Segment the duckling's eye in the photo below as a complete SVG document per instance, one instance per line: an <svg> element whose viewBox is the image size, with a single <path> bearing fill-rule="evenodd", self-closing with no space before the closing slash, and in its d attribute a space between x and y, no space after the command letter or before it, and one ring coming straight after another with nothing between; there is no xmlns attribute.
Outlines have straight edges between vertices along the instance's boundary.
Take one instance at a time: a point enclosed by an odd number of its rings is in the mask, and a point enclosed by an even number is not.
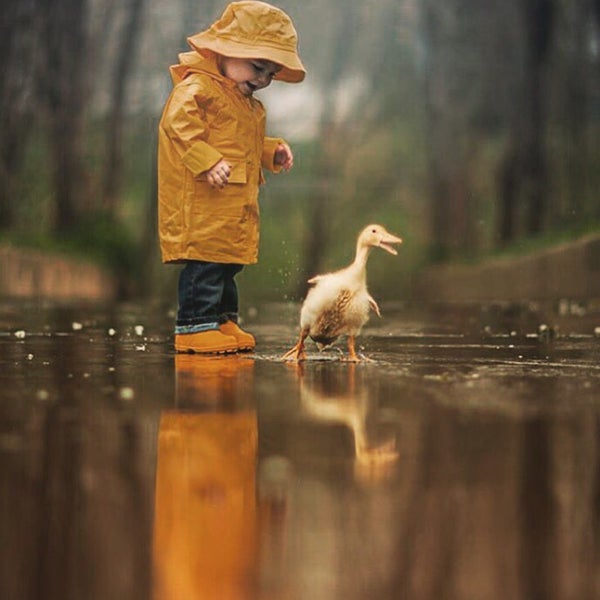
<svg viewBox="0 0 600 600"><path fill-rule="evenodd" d="M372 233L377 233L377 230L376 229L372 229Z"/></svg>

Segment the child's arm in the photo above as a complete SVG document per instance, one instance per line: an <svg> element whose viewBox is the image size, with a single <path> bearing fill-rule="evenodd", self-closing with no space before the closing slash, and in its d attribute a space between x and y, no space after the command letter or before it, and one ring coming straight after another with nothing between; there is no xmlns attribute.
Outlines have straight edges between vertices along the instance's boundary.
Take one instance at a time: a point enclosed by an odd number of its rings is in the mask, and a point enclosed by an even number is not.
<svg viewBox="0 0 600 600"><path fill-rule="evenodd" d="M263 152L261 160L262 167L272 172L277 173L283 169L290 170L293 165L293 154L288 144L282 138L275 138L265 137L264 142Z"/></svg>
<svg viewBox="0 0 600 600"><path fill-rule="evenodd" d="M293 154L290 148L287 143L283 142L277 146L274 157L274 161L273 161L276 166L281 166L284 170L289 171L293 166Z"/></svg>
<svg viewBox="0 0 600 600"><path fill-rule="evenodd" d="M208 131L203 109L199 100L203 95L205 90L202 85L195 83L175 87L165 111L161 124L165 132L173 142L175 148L178 152L184 165L189 169L195 178L202 173L211 171L223 162L223 155L215 148L206 142Z"/></svg>
<svg viewBox="0 0 600 600"><path fill-rule="evenodd" d="M277 144L272 155L265 166L275 172L277 172L282 169L289 171L293 165L293 154L288 144L281 140L275 140ZM208 183L213 187L222 188L228 183L229 176L231 172L231 167L226 161L222 159L213 167L205 172Z"/></svg>
<svg viewBox="0 0 600 600"><path fill-rule="evenodd" d="M223 188L228 182L231 171L231 166L226 161L222 159L212 168L206 171L206 177L207 181L211 187Z"/></svg>

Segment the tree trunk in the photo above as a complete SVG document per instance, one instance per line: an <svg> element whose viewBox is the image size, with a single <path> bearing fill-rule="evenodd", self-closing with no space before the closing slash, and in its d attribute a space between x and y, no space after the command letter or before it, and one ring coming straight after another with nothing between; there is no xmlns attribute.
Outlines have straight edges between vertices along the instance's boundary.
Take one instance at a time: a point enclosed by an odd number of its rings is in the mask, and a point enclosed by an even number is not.
<svg viewBox="0 0 600 600"><path fill-rule="evenodd" d="M535 235L543 231L548 219L548 174L545 138L548 108L547 95L545 91L545 71L548 60L554 20L554 0L527 0L521 12L524 34L522 83L520 96L515 104L508 146L500 171L498 179L501 206L499 211L498 238L502 246L517 238L517 234ZM517 222L517 208L523 204L523 223Z"/></svg>
<svg viewBox="0 0 600 600"><path fill-rule="evenodd" d="M521 129L524 133L523 147L525 154L523 158L523 189L527 210L525 216L525 229L527 234L534 235L542 232L547 216L547 162L544 137L546 128L547 103L544 91L545 73L553 31L554 11L554 0L527 0L524 9L526 39L525 78L525 102L523 114L526 120L521 123Z"/></svg>
<svg viewBox="0 0 600 600"><path fill-rule="evenodd" d="M331 185L332 176L338 173L336 153L341 155L338 133L334 120L335 100L334 96L337 85L342 79L349 56L346 48L348 39L352 39L355 24L353 12L345 9L342 13L342 18L337 29L333 31L334 39L331 62L328 69L324 70L323 76L329 90L325 97L319 128L320 138L318 144L317 155L314 159L315 169L315 177L318 183L316 192L310 195L310 204L308 208L309 221L306 233L303 255L304 260L301 266L300 277L296 292L299 297L304 297L308 288L307 280L319 272L330 240L332 216L334 212L335 193Z"/></svg>
<svg viewBox="0 0 600 600"><path fill-rule="evenodd" d="M124 113L126 102L127 85L134 61L136 47L141 31L143 9L145 0L129 0L127 7L127 18L123 27L121 41L119 45L119 53L113 77L112 88L112 105L110 109L107 128L106 159L103 181L102 205L107 214L114 217L121 193L123 170L123 141Z"/></svg>
<svg viewBox="0 0 600 600"><path fill-rule="evenodd" d="M83 155L83 136L84 114L87 98L87 0L60 0L54 4L41 2L39 13L40 27L45 44L44 51L39 54L38 76L49 135L50 155L52 163L52 176L55 198L55 215L54 228L56 232L63 233L73 229L77 222L81 203L86 196Z"/></svg>
<svg viewBox="0 0 600 600"><path fill-rule="evenodd" d="M35 35L34 18L37 0L6 0L3 4L3 13L0 22L0 62L2 69L0 76L0 229L7 230L14 226L16 217L14 206L19 180L19 170L30 127L30 121L33 116L31 103L26 92L31 80L32 51L35 46L33 39Z"/></svg>

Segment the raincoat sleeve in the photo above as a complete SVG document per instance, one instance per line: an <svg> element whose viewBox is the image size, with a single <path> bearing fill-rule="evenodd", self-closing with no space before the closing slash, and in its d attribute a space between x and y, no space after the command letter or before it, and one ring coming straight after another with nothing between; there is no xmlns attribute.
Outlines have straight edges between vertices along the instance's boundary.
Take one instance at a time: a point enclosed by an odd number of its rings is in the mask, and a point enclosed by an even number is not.
<svg viewBox="0 0 600 600"><path fill-rule="evenodd" d="M165 111L165 115L163 119L163 127L166 133L171 140L184 165L190 170L194 177L198 177L202 173L211 168L224 157L221 153L205 141L208 136L208 130L203 107L203 90L200 84L189 84L175 87Z"/></svg>
<svg viewBox="0 0 600 600"><path fill-rule="evenodd" d="M275 151L280 143L287 143L281 138L265 137L264 140L263 150L261 160L262 167L272 172L277 173L282 170L282 166L274 164Z"/></svg>

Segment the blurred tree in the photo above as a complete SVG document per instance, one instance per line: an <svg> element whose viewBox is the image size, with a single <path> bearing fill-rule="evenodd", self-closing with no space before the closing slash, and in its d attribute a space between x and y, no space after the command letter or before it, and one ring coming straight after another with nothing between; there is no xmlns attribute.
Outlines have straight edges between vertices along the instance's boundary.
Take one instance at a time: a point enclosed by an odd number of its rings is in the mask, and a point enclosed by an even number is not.
<svg viewBox="0 0 600 600"><path fill-rule="evenodd" d="M107 127L106 159L102 181L103 188L102 195L102 207L104 212L112 218L116 218L116 210L119 204L119 200L122 184L123 162L123 134L127 86L130 80L134 63L135 53L143 24L143 11L146 0L127 0L124 7L126 12L125 21L122 27L114 70L112 76L111 97Z"/></svg>
<svg viewBox="0 0 600 600"><path fill-rule="evenodd" d="M575 225L579 222L599 216L600 203L594 204L595 192L594 177L589 167L594 163L594 135L589 135L593 130L595 100L598 96L598 55L594 48L599 43L600 23L593 3L589 0L559 0L557 6L557 18L553 59L554 75L550 81L550 125L552 133L561 142L550 146L550 161L556 182L550 210L551 225L556 228L567 225Z"/></svg>
<svg viewBox="0 0 600 600"><path fill-rule="evenodd" d="M40 39L44 40L44 51L38 54L36 74L49 142L49 155L52 165L52 185L55 202L54 230L58 233L67 233L75 228L82 211L82 201L90 195L86 187L84 131L84 117L88 99L88 47L87 24L88 5L87 0L58 0L52 3L40 2L36 15L39 25Z"/></svg>
<svg viewBox="0 0 600 600"><path fill-rule="evenodd" d="M20 182L19 168L28 139L29 125L34 115L30 91L32 80L32 68L34 56L36 31L35 13L38 8L38 0L3 0L0 21L0 63L2 67L0 74L0 230L9 230L15 223L15 198Z"/></svg>
<svg viewBox="0 0 600 600"><path fill-rule="evenodd" d="M501 239L504 244L515 237L514 214L517 204L522 203L525 208L525 216L524 229L527 234L533 235L542 231L548 214L547 187L547 161L545 145L545 137L548 117L546 75L554 24L555 9L554 0L526 0L522 5L522 25L520 29L523 33L523 79L521 83L521 93L516 106L511 134L513 141L509 146L510 152L517 152L514 157L508 156L505 161L506 172L504 178ZM511 168L517 173L510 173Z"/></svg>
<svg viewBox="0 0 600 600"><path fill-rule="evenodd" d="M351 54L348 48L350 40L356 39L357 11L348 8L339 15L339 19L328 21L329 43L323 49L329 52L326 63L320 70L325 92L323 96L319 128L320 136L312 160L316 185L314 191L310 196L307 208L307 224L302 255L303 259L296 293L300 298L306 294L307 280L321 270L323 258L326 254L330 238L331 225L336 209L336 181L339 176L340 157L344 151L343 130L336 118L336 91L345 74Z"/></svg>
<svg viewBox="0 0 600 600"><path fill-rule="evenodd" d="M292 15L300 36L300 51L309 73L305 83L293 88L303 106L297 115L292 107L284 117L305 135L294 173L277 179L277 187L290 197L286 237L302 265L290 285L303 294L306 279L335 257L336 265L350 237L363 225L367 213L404 226L402 212L410 216L411 234L420 219L423 241L436 259L462 258L554 228L558 231L600 220L599 188L600 0L399 0L349 0L342 4L324 0L281 0L278 4ZM0 29L0 229L54 231L61 240L104 207L154 249L156 195L151 189L156 121L169 88L167 67L185 47L186 36L209 25L227 4L220 0L177 0L167 6L162 0L3 0ZM306 139L315 123L297 125L299 118L315 118L317 136ZM262 231L276 239L282 231ZM134 61L136 44L144 49Z"/></svg>
<svg viewBox="0 0 600 600"><path fill-rule="evenodd" d="M472 252L474 246L472 220L474 212L470 200L470 167L469 162L474 137L471 126L472 117L479 108L479 97L473 84L479 74L479 64L473 58L473 52L468 50L468 44L478 44L481 31L476 27L482 8L473 6L471 0L450 0L442 4L431 0L425 0L423 7L423 24L427 57L425 76L426 127L428 147L429 181L432 227L431 257L436 260L459 256L467 252ZM486 11L494 7L485 6Z"/></svg>

